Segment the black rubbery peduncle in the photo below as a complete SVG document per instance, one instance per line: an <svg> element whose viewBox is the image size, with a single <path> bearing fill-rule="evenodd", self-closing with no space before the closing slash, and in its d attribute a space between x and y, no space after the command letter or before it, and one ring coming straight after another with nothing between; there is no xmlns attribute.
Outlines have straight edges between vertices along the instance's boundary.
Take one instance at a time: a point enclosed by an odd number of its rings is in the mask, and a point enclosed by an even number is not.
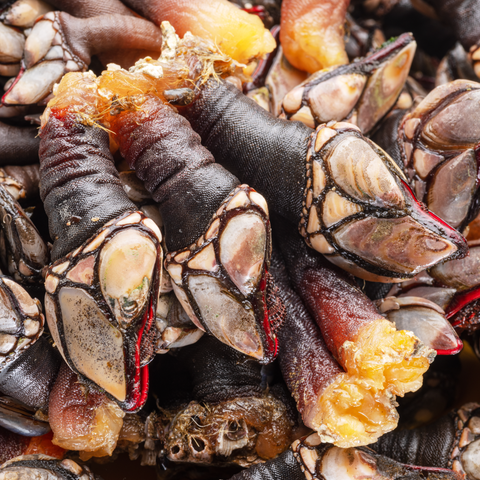
<svg viewBox="0 0 480 480"><path fill-rule="evenodd" d="M57 260L79 246L110 220L127 211L137 209L134 203L129 200L120 181L109 147L109 138L107 132L95 126L86 126L76 123L70 115L61 120L52 115L42 132L40 151L41 196L49 219L49 230L54 243L52 251L52 260Z"/></svg>
<svg viewBox="0 0 480 480"><path fill-rule="evenodd" d="M246 183L265 196L270 208L295 223L300 221L306 179L305 174L305 166L308 142L313 130L301 123L278 119L263 109L233 86L227 83L217 83L211 80L200 92L196 100L189 106L180 111L189 120L193 129L202 137L202 142L213 154L216 162L221 164L239 178L242 183Z"/></svg>

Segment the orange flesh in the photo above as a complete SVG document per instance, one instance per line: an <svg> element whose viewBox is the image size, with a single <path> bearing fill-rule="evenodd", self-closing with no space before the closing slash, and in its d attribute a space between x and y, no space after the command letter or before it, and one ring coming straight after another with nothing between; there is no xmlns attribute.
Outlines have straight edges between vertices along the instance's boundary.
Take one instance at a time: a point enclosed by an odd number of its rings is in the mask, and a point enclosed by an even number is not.
<svg viewBox="0 0 480 480"><path fill-rule="evenodd" d="M165 0L158 6L158 17L171 23L181 38L189 31L194 35L213 41L220 47L222 51L238 62L245 64L270 52L275 48L276 44L274 39L270 32L266 29L258 16L246 13L227 0Z"/></svg>
<svg viewBox="0 0 480 480"><path fill-rule="evenodd" d="M108 129L110 124L120 112L140 109L147 95L155 95L167 104L163 94L164 90L188 87L194 90L196 83L205 81L212 77L219 78L239 72L236 64L213 43L196 37L191 36L179 41L174 58L154 60L148 57L139 62L127 72L114 64L98 78L91 72L81 73L69 73L63 76L61 81L54 89L54 97L49 103L42 117L42 126L46 123L51 112L74 112L78 114L78 121L88 125L101 124Z"/></svg>
<svg viewBox="0 0 480 480"><path fill-rule="evenodd" d="M301 70L313 73L324 68L336 65L347 64L348 60L344 45L344 27L346 10L349 4L349 0L284 0L282 4L280 39L285 56L292 65Z"/></svg>
<svg viewBox="0 0 480 480"><path fill-rule="evenodd" d="M54 432L52 443L64 449L80 451L80 458L85 461L92 457L99 457L112 455L117 443L118 437L123 424L123 419L124 413L115 403L105 398L104 403L97 407L95 411L95 416L87 434L83 435L79 435L75 432L69 436L69 431L65 430L61 433L52 428Z"/></svg>
<svg viewBox="0 0 480 480"><path fill-rule="evenodd" d="M345 448L354 446L367 445L376 441L380 436L396 427L398 419L398 415L395 409L395 395L403 396L406 392L418 390L422 384L422 376L428 368L435 355L434 351L426 347L410 332L396 330L392 323L381 317L360 329L354 342L346 341L341 348L341 363L348 373L339 375L335 381L326 388L320 397L315 408L307 414L307 425L316 429L323 441L333 443L337 446Z"/></svg>

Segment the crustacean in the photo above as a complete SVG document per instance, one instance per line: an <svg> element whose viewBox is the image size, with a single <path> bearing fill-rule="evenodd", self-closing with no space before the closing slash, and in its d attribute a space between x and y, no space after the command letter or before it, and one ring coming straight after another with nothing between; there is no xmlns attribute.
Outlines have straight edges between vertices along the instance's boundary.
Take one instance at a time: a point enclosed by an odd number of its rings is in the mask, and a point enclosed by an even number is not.
<svg viewBox="0 0 480 480"><path fill-rule="evenodd" d="M412 463L423 466L432 467L450 468L459 473L465 475L470 479L478 478L479 474L478 454L479 444L480 405L476 403L468 403L431 424L414 429L391 432L370 447L380 453L403 463Z"/></svg>
<svg viewBox="0 0 480 480"><path fill-rule="evenodd" d="M309 399L311 411L302 411L305 423L316 430L322 439L343 446L365 445L396 426L398 418L395 408L395 395L402 396L409 391L416 391L421 385L421 378L435 355L434 351L422 344L411 332L399 331L379 313L375 306L361 291L348 275L332 266L319 254L306 246L298 233L280 225L276 226L277 238L293 286L300 296L320 329L327 347L340 366L334 364L324 371L320 369L319 378L313 385L321 394L315 404ZM309 320L304 310L300 317L304 322Z"/></svg>
<svg viewBox="0 0 480 480"><path fill-rule="evenodd" d="M461 475L451 470L442 468L424 468L414 465L406 465L379 454L366 447L342 449L329 444L323 444L317 434L312 434L293 442L289 450L273 460L251 468L231 477L231 480L305 480L318 479L333 480L341 478L376 478L388 480L403 479L415 480L428 479L434 480L461 479Z"/></svg>
<svg viewBox="0 0 480 480"><path fill-rule="evenodd" d="M415 108L409 112L399 110L392 113L390 121L374 135L374 140L388 152L399 166L403 169L418 199L424 202L430 210L452 226L462 231L478 214L477 186L477 151L480 138L475 110L480 84L466 80L457 80L436 88Z"/></svg>
<svg viewBox="0 0 480 480"><path fill-rule="evenodd" d="M181 478L186 464L203 465L205 475L217 478L231 476L205 466L253 466L233 478L343 479L357 476L386 478L477 479L477 406L467 406L431 427L386 434L399 422L394 398L410 391L403 426L416 427L438 415L454 394L455 361L439 364L431 385L452 390L429 410L427 388L414 396L435 355L453 355L463 346L457 335L473 332L477 351L478 249L470 220L477 214L477 133L458 146L459 138L473 132L477 83L461 89L456 82L430 94L445 102L425 107L418 99L423 89L406 77L416 48L411 34L404 34L371 53L367 30L379 28L359 15L356 1L344 31L346 2L323 2L335 15L320 14L320 30L305 31L312 38L329 38L335 45L319 63L310 65L314 78L286 63L292 51L284 33L299 34L302 13L283 5L283 49L271 50L279 28L269 33L260 23L226 1L186 3L128 0L129 6L149 19L139 19L120 1L94 2L51 1L57 12L42 4L23 19L14 19L22 0L2 12L5 38L22 45L20 55L33 71L45 62L59 61L59 80L74 57L85 53L83 68L105 46L100 62L126 55L100 75L98 60L92 60L96 73L69 73L54 90L42 124L40 191L49 220L53 263L48 266L48 248L27 217L42 224L42 207L38 205L38 167L0 169L0 208L5 209L0 237L2 268L15 279L0 277L0 294L5 296L1 329L0 392L26 404L0 396L0 424L10 429L0 440L6 446L0 477L93 478L93 474L71 460L78 457L59 448L58 461L29 454L51 454L52 444L78 451L80 457L128 455L165 470L158 478ZM42 108L0 108L0 115L9 116L6 138L20 132L14 147L4 142L4 152L21 151L24 165L37 161L37 141L19 117ZM160 60L145 58L127 70L137 46L160 45L159 23L169 19L185 37L181 41L165 23ZM40 307L13 280L23 283L28 292L46 290L45 309L51 337L30 332L32 318L44 327ZM386 26L405 1L363 1ZM395 123L393 161L376 138L394 119ZM412 169L421 166L422 156L443 157L426 178ZM406 442L417 452L434 448L435 458L399 457ZM20 64L18 55L3 59L0 71L12 76ZM353 77L362 85L333 105L328 92L346 93ZM11 97L28 77L28 69L6 87ZM422 69L416 56L411 74L429 89L434 80L416 76ZM456 160L463 174L451 177L442 168ZM410 164L396 154L408 146L417 154ZM284 383L273 360L278 352L280 370L297 407L284 394ZM340 67L361 50L356 42L365 40L364 58ZM49 96L52 77L45 76L40 102ZM246 12L262 15L265 10L238 0ZM406 136L410 119L421 120L413 138ZM144 26L140 43L131 40L138 28L126 30L131 25ZM413 108L383 119L393 106ZM272 116L247 99L242 90L270 110ZM349 46L349 29L364 28ZM192 24L205 40L184 33ZM456 122L461 113L467 114L450 130L440 119ZM305 433L304 426L317 432L288 444ZM24 303L37 306L35 315L25 311ZM277 249L270 263L271 234ZM425 136L427 122L440 122ZM279 118L281 100L288 118ZM363 446L377 440L376 452ZM299 412L305 425L295 423Z"/></svg>
<svg viewBox="0 0 480 480"><path fill-rule="evenodd" d="M401 172L386 154L362 135L358 128L350 124L340 123L319 127L315 133L305 126L275 118L227 83L207 82L192 101L185 107L178 107L201 137L203 142L213 153L217 161L264 194L272 210L300 226L300 230L310 245L322 253L332 262L362 278L379 281L401 281L441 261L464 256L466 252L466 242L456 231L423 208L414 197ZM405 253L399 256L392 247L401 237ZM366 183L361 189L353 184L355 176L361 176ZM242 130L253 132L245 145ZM359 244L352 240L361 234L366 240Z"/></svg>
<svg viewBox="0 0 480 480"><path fill-rule="evenodd" d="M59 460L54 457L43 454L38 454L34 455L23 455L15 458L4 463L0 466L0 479L5 480L26 478L42 480L56 479L61 480L100 480L100 477L95 476L86 465L81 465L70 459Z"/></svg>
<svg viewBox="0 0 480 480"><path fill-rule="evenodd" d="M186 122L152 95L138 96L138 90L149 88L156 78L142 73L144 67L140 67L137 74L119 70L110 70L98 79L99 92L111 91L110 106L103 114L123 155L158 203L165 229L167 250L166 267L173 280L172 285L178 298L195 324L202 329L206 329L222 341L263 361L270 361L276 354L275 330L282 322L282 310L272 293L273 286L267 270L269 258L270 242L268 211L265 199L246 185L240 185L235 177L213 162L211 154L200 145L198 137L189 128ZM189 140L186 150L182 145L172 147L180 130ZM95 85L91 76L79 77L77 85ZM65 83L66 99L69 95L67 79L60 84L59 91ZM231 292L228 296L222 293L223 285ZM187 184L190 191L189 195L183 194ZM233 241L237 247L231 247Z"/></svg>
<svg viewBox="0 0 480 480"><path fill-rule="evenodd" d="M161 234L156 224L144 215L128 198L118 177L109 148L108 134L96 126L79 123L73 99L66 105L60 96L49 108L42 131L40 154L41 194L49 220L50 234L53 239L52 258L55 263L49 267L45 281L45 307L51 333L62 355L71 368L100 386L127 410L137 410L145 403L148 389L148 371L146 364L152 359L155 334L154 317L158 295L162 257ZM82 108L85 101L80 96L75 98ZM123 270L131 274L127 277L122 276Z"/></svg>
<svg viewBox="0 0 480 480"><path fill-rule="evenodd" d="M272 386L269 393L261 372L261 364L241 353L232 349L210 336L204 336L199 342L175 352L174 357L179 364L174 366L176 375L190 381L187 391L192 391L183 398L178 394L176 401L169 404L160 396L157 403L163 406L158 415L157 428L163 454L169 461L219 465L237 464L245 467L274 458L288 448L293 438L293 422L287 406ZM185 400L192 398L185 406ZM163 361L163 357L160 361L160 370Z"/></svg>

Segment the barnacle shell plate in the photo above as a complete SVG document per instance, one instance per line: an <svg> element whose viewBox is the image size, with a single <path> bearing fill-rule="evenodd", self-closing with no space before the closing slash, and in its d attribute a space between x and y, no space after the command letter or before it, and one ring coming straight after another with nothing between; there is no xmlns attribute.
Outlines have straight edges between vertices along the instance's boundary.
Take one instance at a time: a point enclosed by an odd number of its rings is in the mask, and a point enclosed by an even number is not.
<svg viewBox="0 0 480 480"><path fill-rule="evenodd" d="M188 286L199 307L203 320L214 336L223 342L244 353L259 359L263 359L263 349L253 310L243 306L229 294L219 281L207 275L189 275Z"/></svg>
<svg viewBox="0 0 480 480"><path fill-rule="evenodd" d="M130 228L122 231L109 240L102 249L100 253L99 278L102 292L111 309L122 326L127 326L142 310L148 298L153 272L157 257L156 247L151 239L134 228Z"/></svg>
<svg viewBox="0 0 480 480"><path fill-rule="evenodd" d="M62 287L58 296L63 319L65 342L71 359L78 371L96 383L102 388L120 401L124 401L126 397L125 363L123 348L123 339L119 330L112 325L98 307L94 298L81 289L69 287Z"/></svg>
<svg viewBox="0 0 480 480"><path fill-rule="evenodd" d="M242 215L238 215L231 219L222 233L220 239L220 256L221 262L227 271L230 277L235 284L244 295L248 295L252 293L257 286L260 279L265 256L267 234L264 223L257 214L247 213Z"/></svg>
<svg viewBox="0 0 480 480"><path fill-rule="evenodd" d="M355 136L350 136L339 142L328 159L328 164L335 182L349 195L362 202L366 202L379 207L392 207L403 208L404 204L403 196L394 178L382 160L367 142Z"/></svg>

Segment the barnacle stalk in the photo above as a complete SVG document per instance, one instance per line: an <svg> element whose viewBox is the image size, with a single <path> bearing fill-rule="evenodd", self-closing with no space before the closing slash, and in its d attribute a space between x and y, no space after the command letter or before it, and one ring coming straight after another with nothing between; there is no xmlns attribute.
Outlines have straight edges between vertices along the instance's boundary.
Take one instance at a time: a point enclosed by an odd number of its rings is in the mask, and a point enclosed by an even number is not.
<svg viewBox="0 0 480 480"><path fill-rule="evenodd" d="M44 121L40 154L41 162L41 193L49 220L50 231L54 241L52 256L56 262L49 267L45 280L46 295L45 300L46 313L51 332L60 352L70 367L79 374L83 380L93 382L105 391L126 410L136 410L146 402L148 387L148 363L153 358L155 337L154 316L161 274L162 248L160 244L162 237L157 225L140 211L128 198L118 177L109 148L108 134L93 122L98 106L98 96L93 74L80 75L70 91L60 90ZM82 153L75 157L83 167L68 162L73 150L70 142L74 142ZM66 207L58 209L59 203Z"/></svg>
<svg viewBox="0 0 480 480"><path fill-rule="evenodd" d="M299 235L287 227L274 223L278 241L294 287L312 314L312 319L295 294L281 278L274 262L271 269L282 293L281 297L287 308L286 329L279 333L281 343L289 350L279 354L280 364L288 385L297 402L297 406L306 425L316 430L322 440L343 447L366 445L375 441L383 434L394 429L398 421L395 397L420 388L424 374L435 355L434 351L423 344L412 332L396 329L394 324L381 316L373 304L343 272L329 265L323 257L306 246ZM332 355L340 365L333 363Z"/></svg>

